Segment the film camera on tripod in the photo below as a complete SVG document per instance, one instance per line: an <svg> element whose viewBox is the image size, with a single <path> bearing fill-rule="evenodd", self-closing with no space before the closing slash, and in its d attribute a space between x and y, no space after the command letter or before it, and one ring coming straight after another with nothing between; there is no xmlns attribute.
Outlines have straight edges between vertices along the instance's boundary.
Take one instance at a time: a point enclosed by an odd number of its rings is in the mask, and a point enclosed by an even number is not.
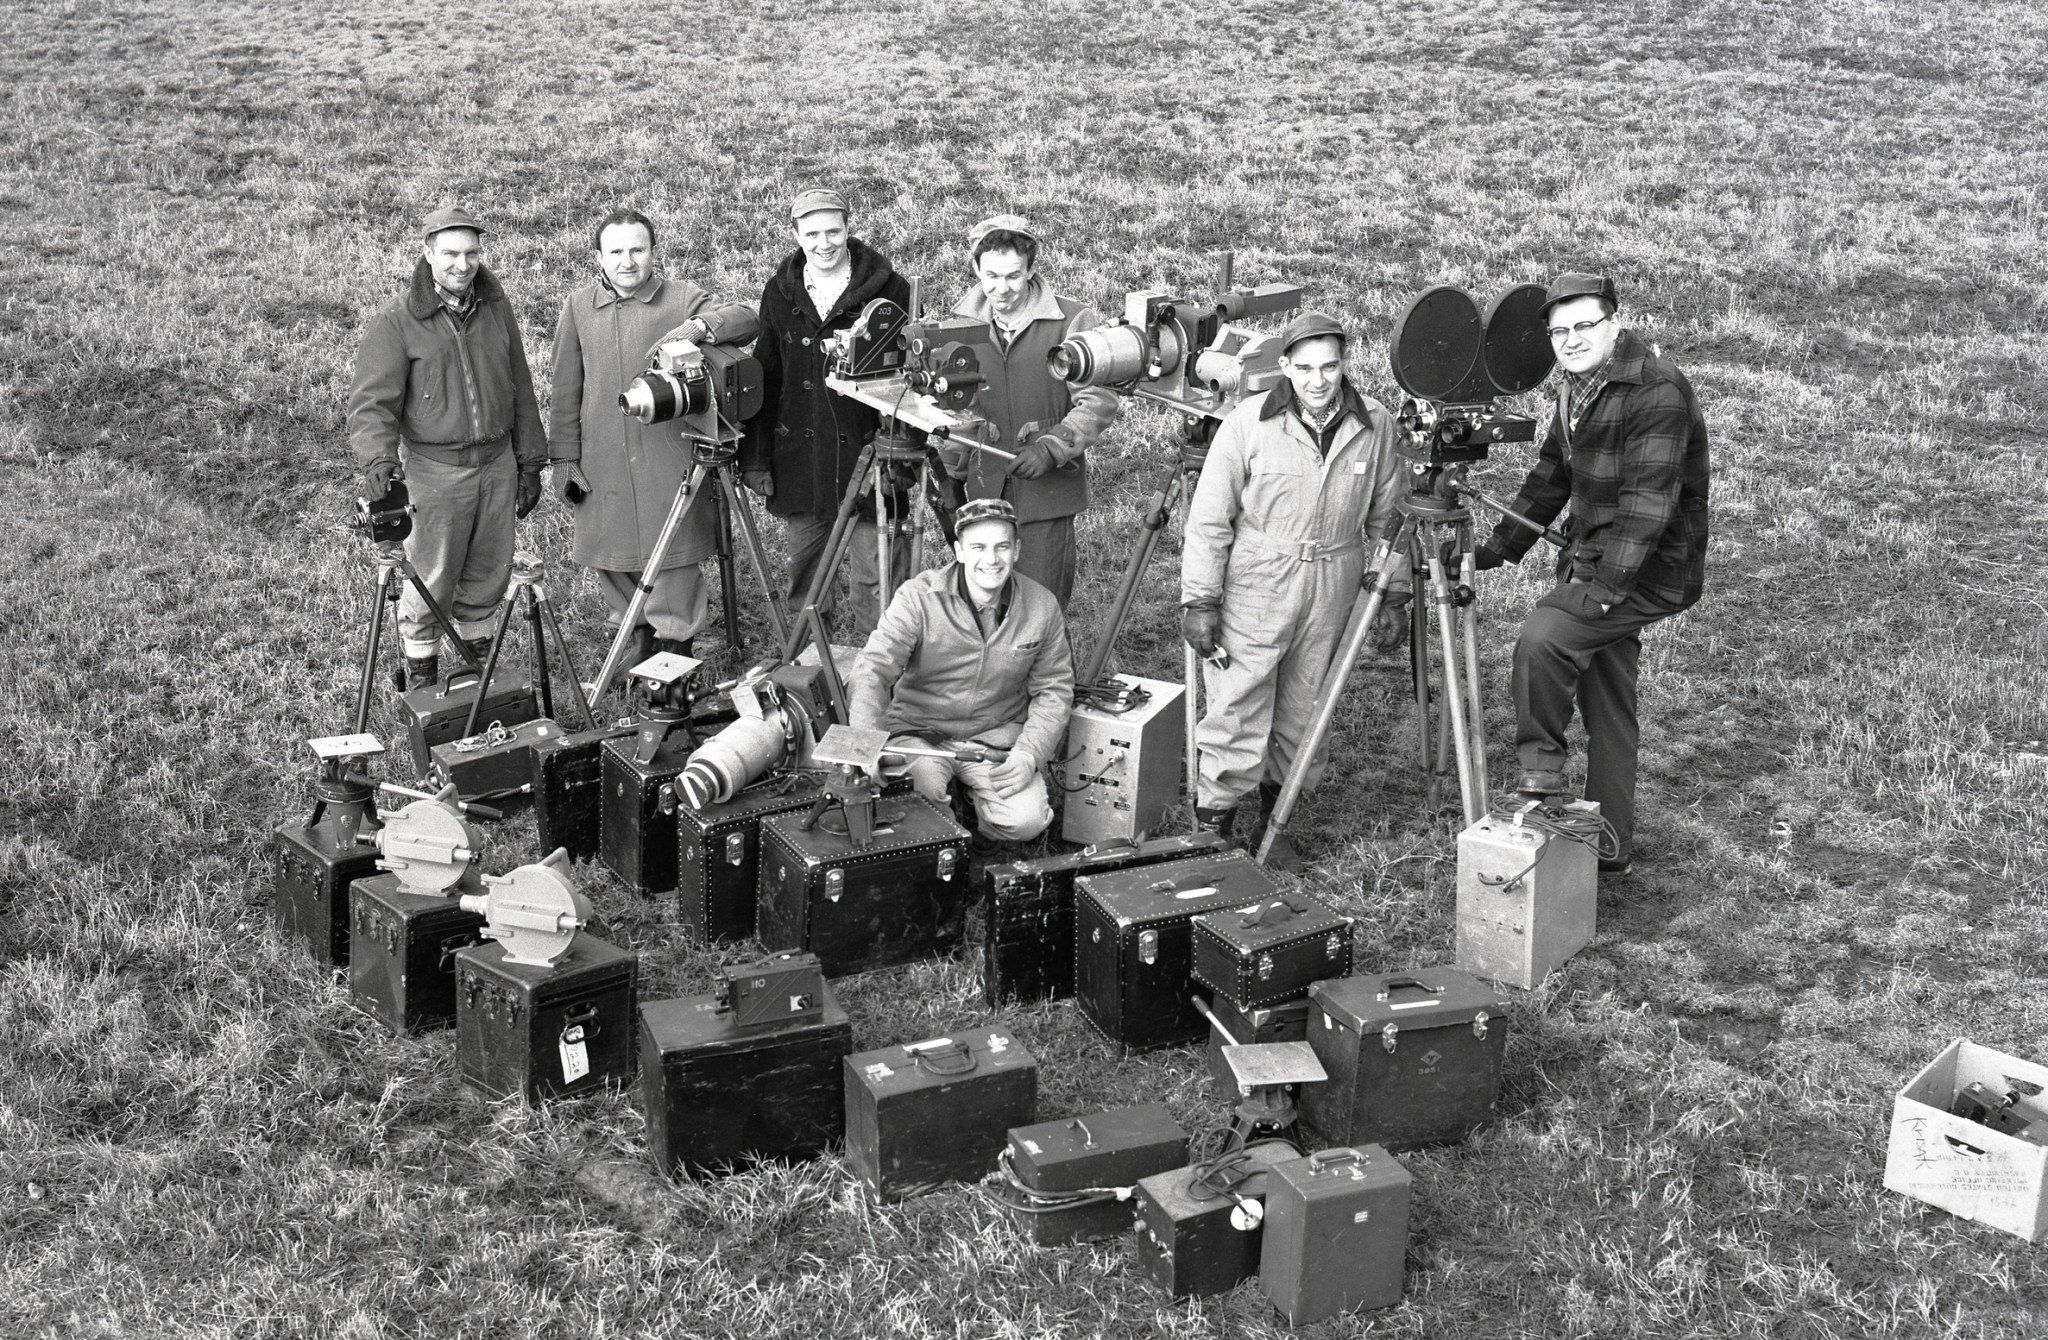
<svg viewBox="0 0 2048 1340"><path fill-rule="evenodd" d="M1349 669L1358 661L1395 574L1404 566L1426 579L1427 601L1412 605L1410 632L1420 755L1433 795L1454 757L1466 824L1476 823L1486 812L1487 798L1475 591L1474 536L1470 503L1478 502L1561 544L1562 537L1483 495L1466 481L1466 471L1498 444L1534 441L1538 422L1503 408L1501 401L1534 389L1548 376L1555 362L1543 324L1543 286L1522 283L1496 298L1483 315L1473 297L1455 286L1433 286L1414 297L1395 324L1390 350L1391 371L1408 398L1399 411L1397 449L1404 462L1408 489L1398 502L1399 524L1373 557L1360 600L1260 846L1259 858L1266 859L1300 795L1308 769L1327 736ZM1444 684L1436 730L1431 730L1427 638L1430 607L1436 610Z"/></svg>

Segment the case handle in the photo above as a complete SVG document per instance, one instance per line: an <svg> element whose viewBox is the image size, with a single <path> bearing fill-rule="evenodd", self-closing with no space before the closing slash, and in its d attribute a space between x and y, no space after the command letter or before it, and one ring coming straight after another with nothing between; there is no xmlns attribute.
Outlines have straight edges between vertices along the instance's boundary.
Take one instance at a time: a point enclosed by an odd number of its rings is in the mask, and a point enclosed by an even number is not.
<svg viewBox="0 0 2048 1340"><path fill-rule="evenodd" d="M573 1027L583 1027L585 1039L597 1037L601 1030L597 1022L600 1012L598 1003L593 1001L571 1010L564 1015L562 1032L566 1035Z"/></svg>
<svg viewBox="0 0 2048 1340"><path fill-rule="evenodd" d="M1349 1165L1347 1170L1355 1177L1363 1177L1363 1166L1370 1160L1362 1150L1347 1147L1320 1151L1311 1154L1309 1160L1309 1172L1314 1175L1338 1168L1343 1165Z"/></svg>
<svg viewBox="0 0 2048 1340"><path fill-rule="evenodd" d="M1077 855L1084 862L1114 850L1127 849L1135 849L1137 844L1133 839L1122 837L1116 837L1102 840L1084 847Z"/></svg>
<svg viewBox="0 0 2048 1340"><path fill-rule="evenodd" d="M1257 928L1266 924L1268 915L1282 908L1286 909L1286 915L1273 915L1272 920L1276 924L1297 915L1306 913L1309 909L1306 899L1298 893L1290 891L1282 894L1270 902L1263 902L1245 911L1241 923L1241 928Z"/></svg>
<svg viewBox="0 0 2048 1340"><path fill-rule="evenodd" d="M1390 977L1377 995L1378 1002L1390 1002L1393 1009L1415 1008L1437 1003L1436 998L1442 995L1444 988L1441 984L1433 985L1418 977L1410 976ZM1404 989L1415 989L1427 993L1432 999L1416 1001L1391 1002L1392 993Z"/></svg>
<svg viewBox="0 0 2048 1340"><path fill-rule="evenodd" d="M969 1045L960 1039L940 1038L923 1042L905 1045L904 1049L920 1069L936 1076L957 1076L971 1073L978 1067L978 1059Z"/></svg>

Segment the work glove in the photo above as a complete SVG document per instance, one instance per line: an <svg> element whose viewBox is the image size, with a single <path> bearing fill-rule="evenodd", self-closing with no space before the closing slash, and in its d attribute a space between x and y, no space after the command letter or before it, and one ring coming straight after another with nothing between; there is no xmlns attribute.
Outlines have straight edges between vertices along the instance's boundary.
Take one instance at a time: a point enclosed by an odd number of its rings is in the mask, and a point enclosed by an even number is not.
<svg viewBox="0 0 2048 1340"><path fill-rule="evenodd" d="M968 473L971 448L965 443L948 438L940 442L935 451L940 464L948 476L954 479L964 479Z"/></svg>
<svg viewBox="0 0 2048 1340"><path fill-rule="evenodd" d="M1221 622L1220 609L1214 601L1195 601L1182 606L1181 630L1184 641L1200 656L1206 658L1213 656L1217 648Z"/></svg>
<svg viewBox="0 0 2048 1340"><path fill-rule="evenodd" d="M1412 592L1408 590L1392 590L1387 593L1375 614L1370 638L1373 646L1379 652L1386 653L1398 649L1406 639L1411 623L1411 610Z"/></svg>
<svg viewBox="0 0 2048 1340"><path fill-rule="evenodd" d="M590 483L582 472L578 460L565 460L553 461L552 472L553 485L558 496L571 507L579 505L592 491Z"/></svg>
<svg viewBox="0 0 2048 1340"><path fill-rule="evenodd" d="M1001 762L991 765L989 783L998 796L1006 799L1017 794L1026 788L1038 771L1038 763L1027 750L1012 748Z"/></svg>
<svg viewBox="0 0 2048 1340"><path fill-rule="evenodd" d="M362 481L367 497L373 501L380 499L388 492L399 468L399 462L394 459L378 459L363 468Z"/></svg>
<svg viewBox="0 0 2048 1340"><path fill-rule="evenodd" d="M741 471L741 476L744 486L763 498L774 497L775 485L772 472L765 469Z"/></svg>
<svg viewBox="0 0 2048 1340"><path fill-rule="evenodd" d="M1608 605L1600 600L1597 588L1590 582L1572 582L1557 586L1537 602L1537 607L1557 609L1581 619L1592 621L1601 619L1607 613Z"/></svg>
<svg viewBox="0 0 2048 1340"><path fill-rule="evenodd" d="M1046 476L1058 467L1051 445L1057 439L1042 438L1020 449L1008 472L1018 479L1031 480Z"/></svg>
<svg viewBox="0 0 2048 1340"><path fill-rule="evenodd" d="M1502 566L1507 561L1505 556L1488 544L1483 543L1474 548L1473 553L1476 571L1483 572Z"/></svg>
<svg viewBox="0 0 2048 1340"><path fill-rule="evenodd" d="M539 503L543 494L543 487L540 469L536 469L519 473L515 506L515 517L522 520L529 516Z"/></svg>

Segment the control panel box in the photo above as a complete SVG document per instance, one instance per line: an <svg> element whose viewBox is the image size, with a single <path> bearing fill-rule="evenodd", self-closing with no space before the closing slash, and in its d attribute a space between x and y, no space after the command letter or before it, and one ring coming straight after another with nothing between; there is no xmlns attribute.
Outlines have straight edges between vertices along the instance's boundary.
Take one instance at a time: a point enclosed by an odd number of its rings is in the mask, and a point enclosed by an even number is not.
<svg viewBox="0 0 2048 1340"><path fill-rule="evenodd" d="M1071 716L1064 749L1065 802L1061 836L1067 842L1087 844L1118 838L1137 840L1159 829L1166 811L1180 800L1186 727L1185 687L1181 684L1118 674L1110 677L1132 691L1123 705L1078 699Z"/></svg>

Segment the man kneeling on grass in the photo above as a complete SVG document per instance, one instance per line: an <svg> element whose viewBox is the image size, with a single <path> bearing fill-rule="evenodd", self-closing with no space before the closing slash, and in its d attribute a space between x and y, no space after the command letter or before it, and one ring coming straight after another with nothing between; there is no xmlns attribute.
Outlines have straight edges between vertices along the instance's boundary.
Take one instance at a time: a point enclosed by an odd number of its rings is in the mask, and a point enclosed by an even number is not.
<svg viewBox="0 0 2048 1340"><path fill-rule="evenodd" d="M855 663L850 689L852 725L889 730L892 744L967 741L1008 750L1001 762L967 762L912 756L908 770L917 793L938 804L948 804L950 783L957 776L974 802L984 852L998 842L1022 843L1043 834L1053 818L1041 765L1051 758L1066 728L1075 689L1072 652L1061 607L1047 588L1015 570L1019 554L1015 509L1001 498L965 502L956 515L955 563L919 573L898 591Z"/></svg>

